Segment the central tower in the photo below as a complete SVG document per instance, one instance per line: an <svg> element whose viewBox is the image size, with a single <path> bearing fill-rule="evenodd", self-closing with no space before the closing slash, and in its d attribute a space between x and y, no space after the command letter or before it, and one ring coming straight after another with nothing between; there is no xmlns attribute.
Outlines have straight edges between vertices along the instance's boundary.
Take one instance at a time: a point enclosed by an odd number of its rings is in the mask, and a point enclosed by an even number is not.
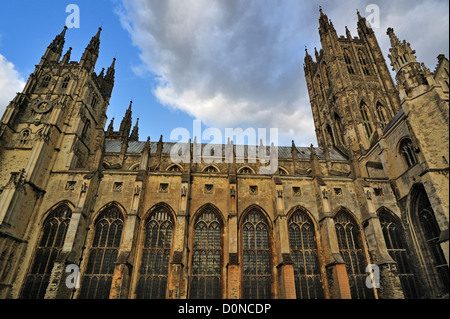
<svg viewBox="0 0 450 319"><path fill-rule="evenodd" d="M346 155L350 150L355 154L364 154L378 138L380 132L400 109L400 98L374 33L364 17L357 13L358 17L357 29L359 37L353 37L346 26L346 36L338 36L332 23L320 8L319 32L322 48L319 52L315 48L315 62L306 49L304 67L319 147L324 148L336 148Z"/></svg>

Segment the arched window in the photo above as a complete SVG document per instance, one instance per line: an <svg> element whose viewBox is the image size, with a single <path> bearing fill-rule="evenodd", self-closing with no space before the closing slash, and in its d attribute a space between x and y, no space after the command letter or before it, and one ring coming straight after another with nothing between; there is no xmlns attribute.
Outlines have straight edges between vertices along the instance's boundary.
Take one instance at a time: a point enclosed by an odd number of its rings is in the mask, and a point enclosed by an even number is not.
<svg viewBox="0 0 450 319"><path fill-rule="evenodd" d="M362 50L358 50L359 58L363 71L364 74L366 75L370 75L369 69L365 58L365 55Z"/></svg>
<svg viewBox="0 0 450 319"><path fill-rule="evenodd" d="M182 168L178 165L176 164L172 164L174 165L169 166L167 170L167 171L172 172L182 172Z"/></svg>
<svg viewBox="0 0 450 319"><path fill-rule="evenodd" d="M66 89L67 88L70 81L70 76L66 76L63 80L62 85L61 83L61 88L64 89Z"/></svg>
<svg viewBox="0 0 450 319"><path fill-rule="evenodd" d="M344 131L343 132L343 127L341 118L336 112L334 115L337 130L337 134L340 144L342 145L344 144L343 140L342 135Z"/></svg>
<svg viewBox="0 0 450 319"><path fill-rule="evenodd" d="M51 212L44 222L36 249L35 250L33 260L27 274L24 286L21 293L21 298L28 299L43 299L50 280L50 277L54 262L62 249L72 213L70 209L67 205L61 205Z"/></svg>
<svg viewBox="0 0 450 319"><path fill-rule="evenodd" d="M318 259L318 252L315 237L314 225L306 213L301 210L296 210L289 220L289 239L292 258L294 265L294 270L296 294L298 299L324 299L324 293L320 269Z"/></svg>
<svg viewBox="0 0 450 319"><path fill-rule="evenodd" d="M329 88L331 88L331 80L329 72L327 66L325 62L323 62L322 65L322 73L324 77L325 77Z"/></svg>
<svg viewBox="0 0 450 319"><path fill-rule="evenodd" d="M93 96L91 102L91 107L94 108L97 106L98 99L97 94L93 94Z"/></svg>
<svg viewBox="0 0 450 319"><path fill-rule="evenodd" d="M327 125L327 133L331 144L329 145L331 146L335 146L335 141L331 126L329 125Z"/></svg>
<svg viewBox="0 0 450 319"><path fill-rule="evenodd" d="M281 168L279 168L279 175L288 175L288 173L285 169Z"/></svg>
<svg viewBox="0 0 450 319"><path fill-rule="evenodd" d="M271 264L269 242L269 227L267 222L259 210L254 209L248 213L243 222L242 228L243 230L243 243L242 247L243 251L243 299L271 299Z"/></svg>
<svg viewBox="0 0 450 319"><path fill-rule="evenodd" d="M21 132L19 140L20 145L23 146L27 144L29 144L28 143L30 136L31 133L30 130L26 129Z"/></svg>
<svg viewBox="0 0 450 319"><path fill-rule="evenodd" d="M392 257L397 264L398 275L406 298L410 298L415 299L419 297L413 272L408 260L408 251L404 234L404 231L400 223L389 212L383 209L379 213L379 218L383 233L389 255Z"/></svg>
<svg viewBox="0 0 450 319"><path fill-rule="evenodd" d="M400 151L405 162L408 168L409 168L417 164L417 160L412 143L412 141L408 138L404 138L400 144Z"/></svg>
<svg viewBox="0 0 450 319"><path fill-rule="evenodd" d="M349 74L355 74L355 72L353 66L352 61L350 57L350 53L346 48L344 51L344 59L347 66L347 67Z"/></svg>
<svg viewBox="0 0 450 319"><path fill-rule="evenodd" d="M208 206L201 212L196 221L194 227L194 240L192 256L191 279L189 293L189 299L218 299L222 297L221 277L222 275L222 225L218 215Z"/></svg>
<svg viewBox="0 0 450 319"><path fill-rule="evenodd" d="M245 167L241 168L238 172L238 174L254 174L254 172L251 168L247 167Z"/></svg>
<svg viewBox="0 0 450 319"><path fill-rule="evenodd" d="M46 76L42 79L40 87L43 88L47 88L49 85L51 80L51 76L49 75Z"/></svg>
<svg viewBox="0 0 450 319"><path fill-rule="evenodd" d="M373 127L370 115L370 112L367 105L364 101L361 101L360 105L360 109L363 121L364 126L368 137L370 139L373 133Z"/></svg>
<svg viewBox="0 0 450 319"><path fill-rule="evenodd" d="M168 277L169 261L171 250L172 235L174 227L170 213L166 207L160 207L153 211L145 225L145 231L141 263L139 271L139 278L136 291L136 295L137 299L164 299L166 295L166 290Z"/></svg>
<svg viewBox="0 0 450 319"><path fill-rule="evenodd" d="M381 126L384 130L384 128L387 124L387 120L386 111L383 105L379 102L377 102L376 109Z"/></svg>
<svg viewBox="0 0 450 319"><path fill-rule="evenodd" d="M449 268L439 242L441 232L432 207L425 190L422 187L414 196L412 212L419 221L421 230L419 233L422 240L424 253L428 261L426 264L433 265L435 273L439 283L441 292L445 294L449 292Z"/></svg>
<svg viewBox="0 0 450 319"><path fill-rule="evenodd" d="M367 299L374 298L373 290L367 288L365 282L366 282L367 274L365 270L368 263L365 258L359 230L357 224L349 214L343 210L341 210L334 216L335 226L340 252L346 264L347 271L352 299Z"/></svg>
<svg viewBox="0 0 450 319"><path fill-rule="evenodd" d="M108 299L109 297L115 265L118 255L124 223L124 219L120 210L117 206L113 205L105 209L99 216L94 227L94 237L91 248L88 255L88 260L81 286L80 299Z"/></svg>
<svg viewBox="0 0 450 319"><path fill-rule="evenodd" d="M91 126L90 121L91 120L87 119L84 125L81 136L81 140L85 140L89 132L90 126Z"/></svg>
<svg viewBox="0 0 450 319"><path fill-rule="evenodd" d="M207 173L218 173L217 167L216 169L214 166L209 166L207 167L206 167L203 171Z"/></svg>

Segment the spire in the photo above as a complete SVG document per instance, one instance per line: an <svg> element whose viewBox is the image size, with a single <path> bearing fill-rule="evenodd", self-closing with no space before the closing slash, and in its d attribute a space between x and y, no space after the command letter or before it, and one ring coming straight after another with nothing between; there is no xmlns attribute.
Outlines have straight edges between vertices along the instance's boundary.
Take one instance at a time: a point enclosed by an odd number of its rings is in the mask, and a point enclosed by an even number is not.
<svg viewBox="0 0 450 319"><path fill-rule="evenodd" d="M68 51L65 54L61 62L62 64L66 64L70 62L71 55L72 49L72 47L69 47Z"/></svg>
<svg viewBox="0 0 450 319"><path fill-rule="evenodd" d="M132 123L132 118L131 120L132 114L132 109L131 111L133 101L130 101L130 104L121 123L120 128L120 136L129 138L127 137L129 136Z"/></svg>
<svg viewBox="0 0 450 319"><path fill-rule="evenodd" d="M61 33L57 35L53 41L49 46L49 49L53 50L55 53L62 54L63 47L65 42L65 36L67 28L65 25Z"/></svg>
<svg viewBox="0 0 450 319"><path fill-rule="evenodd" d="M139 139L139 131L138 133L139 129L138 126L139 119L138 117L135 125L136 126L134 126L131 134L129 138L130 141L138 141Z"/></svg>
<svg viewBox="0 0 450 319"><path fill-rule="evenodd" d="M100 42L100 36L102 29L100 26L95 36L93 37L92 38L85 50L82 56L81 60L81 64L83 64L93 69L94 69L98 56L99 52Z"/></svg>
<svg viewBox="0 0 450 319"><path fill-rule="evenodd" d="M369 23L366 19L365 17L362 17L359 11L358 9L357 11L358 21L357 25L358 33L361 39L363 34L372 34L373 32L373 30Z"/></svg>
<svg viewBox="0 0 450 319"><path fill-rule="evenodd" d="M114 117L113 117L109 125L107 130L106 135L108 137L112 135L114 131Z"/></svg>
<svg viewBox="0 0 450 319"><path fill-rule="evenodd" d="M105 80L109 82L114 82L115 74L115 66L116 58L114 57L111 65L108 69L106 75Z"/></svg>
<svg viewBox="0 0 450 319"><path fill-rule="evenodd" d="M61 33L57 35L53 41L51 42L41 60L41 64L48 62L59 62L60 59L63 51L63 49L65 42L65 36L67 28L65 25Z"/></svg>
<svg viewBox="0 0 450 319"><path fill-rule="evenodd" d="M387 29L387 35L389 36L391 45L391 48L396 48L400 46L402 44L396 35L395 36L394 29L390 27Z"/></svg>
<svg viewBox="0 0 450 319"><path fill-rule="evenodd" d="M114 57L111 65L108 69L105 76L103 77L104 81L102 84L102 89L104 93L107 97L110 97L114 86L115 76L115 66L116 58Z"/></svg>

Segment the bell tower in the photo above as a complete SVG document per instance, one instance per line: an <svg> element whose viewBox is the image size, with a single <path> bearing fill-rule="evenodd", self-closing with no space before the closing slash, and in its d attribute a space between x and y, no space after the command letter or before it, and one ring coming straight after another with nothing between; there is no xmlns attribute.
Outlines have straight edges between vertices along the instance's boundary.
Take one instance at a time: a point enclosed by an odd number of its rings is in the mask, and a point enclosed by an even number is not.
<svg viewBox="0 0 450 319"><path fill-rule="evenodd" d="M322 46L320 50L315 49L313 58L306 49L304 68L313 114L319 146L323 148L334 148L347 155L351 152L355 154L363 154L367 152L380 134L378 130L382 130L400 109L400 100L397 91L374 33L364 17L357 13L358 20L357 25L358 36L353 37L346 26L345 35L338 36L333 24L320 7L319 28L319 33Z"/></svg>
<svg viewBox="0 0 450 319"><path fill-rule="evenodd" d="M46 193L46 186L52 173L79 169L94 170L100 165L104 136L104 127L107 119L106 112L114 85L115 59L105 74L104 68L98 76L94 71L99 53L101 27L91 40L85 50L80 61L71 61L72 47L63 52L67 27L64 27L47 48L39 63L29 78L22 92L17 94L7 107L0 122L0 231L20 240L34 211L39 209L39 204Z"/></svg>

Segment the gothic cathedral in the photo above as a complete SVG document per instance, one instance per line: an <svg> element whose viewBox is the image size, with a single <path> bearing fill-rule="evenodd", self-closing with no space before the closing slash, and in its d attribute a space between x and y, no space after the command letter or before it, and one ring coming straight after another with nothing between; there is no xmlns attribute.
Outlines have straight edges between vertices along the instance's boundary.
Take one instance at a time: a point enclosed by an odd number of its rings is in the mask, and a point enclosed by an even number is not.
<svg viewBox="0 0 450 319"><path fill-rule="evenodd" d="M306 51L304 69L319 147L278 146L278 169L271 175L260 175L246 145L243 156L231 141L221 146L231 150L232 161L226 163L213 152L204 152L203 161L171 162L170 152L175 143L139 139L138 123L132 124L132 102L128 107L117 132L107 121L106 113L114 85L116 59L97 75L95 69L100 47L101 27L88 44L79 62L71 60L71 49L63 52L67 27L51 43L23 89L9 104L0 121L0 299L148 299L152 298L183 299L270 299L363 299L448 298L449 284L449 61L444 55L438 55L438 64L433 72L417 60L411 45L399 39L391 27L386 31L392 45L388 58L397 78L394 82L373 30L358 12L357 35L338 36L328 16L320 10L319 31L322 48L311 55ZM199 149L208 147L193 141L187 146Z"/></svg>

